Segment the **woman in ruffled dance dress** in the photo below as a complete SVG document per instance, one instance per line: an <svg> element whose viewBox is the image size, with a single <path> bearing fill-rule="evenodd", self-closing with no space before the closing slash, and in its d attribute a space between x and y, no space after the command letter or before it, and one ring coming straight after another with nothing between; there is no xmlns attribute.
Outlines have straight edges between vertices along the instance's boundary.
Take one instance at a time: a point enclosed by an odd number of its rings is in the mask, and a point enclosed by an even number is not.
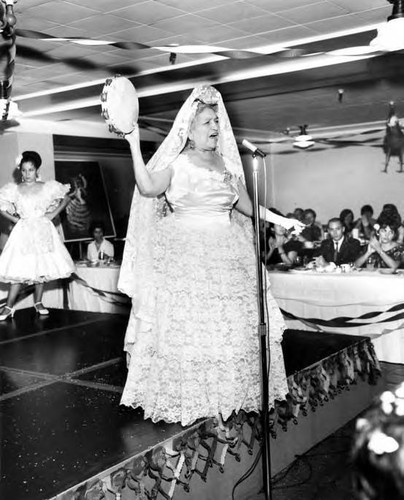
<svg viewBox="0 0 404 500"><path fill-rule="evenodd" d="M74 271L75 266L58 233L52 221L67 205L70 199L67 194L70 189L70 185L65 185L53 180L41 183L38 178L38 171L42 162L40 155L34 151L25 151L19 165L22 183L9 183L0 189L0 211L2 215L15 224L3 251L0 256L0 281L10 283L10 288L6 305L0 313L0 321L14 315L14 306L22 284L35 284L34 299L34 307L38 314L45 315L50 313L42 304L43 291L45 282L67 277Z"/></svg>
<svg viewBox="0 0 404 500"><path fill-rule="evenodd" d="M180 422L187 425L202 417L220 416L225 420L238 410L257 411L261 408L260 349L257 331L258 317L256 278L256 264L251 217L252 205L244 185L244 176L239 152L220 93L212 87L196 88L179 111L171 131L146 167L141 156L138 127L126 137L131 147L137 186L132 205L119 284L120 289L132 297L132 308L125 339L128 362L128 375L121 402L125 405L144 408L144 417L155 421ZM288 392L281 345L284 321L277 305L267 290L266 302L269 316L271 366L270 383L270 401L283 400ZM298 221L281 217L260 206L260 217L288 228L303 226Z"/></svg>

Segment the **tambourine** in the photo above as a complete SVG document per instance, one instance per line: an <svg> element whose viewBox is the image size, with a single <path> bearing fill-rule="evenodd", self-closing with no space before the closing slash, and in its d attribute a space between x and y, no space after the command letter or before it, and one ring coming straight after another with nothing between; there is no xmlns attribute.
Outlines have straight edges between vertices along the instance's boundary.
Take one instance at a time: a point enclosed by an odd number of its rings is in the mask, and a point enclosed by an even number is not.
<svg viewBox="0 0 404 500"><path fill-rule="evenodd" d="M138 99L136 90L132 83L127 78L117 75L107 79L105 83L100 97L102 110L101 114L105 120L111 133L115 133L122 137L130 133L134 130L138 119L139 109Z"/></svg>

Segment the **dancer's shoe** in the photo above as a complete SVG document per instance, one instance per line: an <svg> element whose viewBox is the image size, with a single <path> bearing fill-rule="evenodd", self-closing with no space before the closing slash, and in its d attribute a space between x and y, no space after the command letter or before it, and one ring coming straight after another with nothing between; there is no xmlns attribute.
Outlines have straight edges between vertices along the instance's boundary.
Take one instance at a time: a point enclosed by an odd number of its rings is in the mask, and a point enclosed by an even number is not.
<svg viewBox="0 0 404 500"><path fill-rule="evenodd" d="M38 302L34 304L34 307L36 311L39 315L49 315L49 310L44 307L42 303L43 302Z"/></svg>
<svg viewBox="0 0 404 500"><path fill-rule="evenodd" d="M0 315L0 321L3 321L10 317L10 318L14 318L15 308L12 308L6 305L3 309L4 313Z"/></svg>

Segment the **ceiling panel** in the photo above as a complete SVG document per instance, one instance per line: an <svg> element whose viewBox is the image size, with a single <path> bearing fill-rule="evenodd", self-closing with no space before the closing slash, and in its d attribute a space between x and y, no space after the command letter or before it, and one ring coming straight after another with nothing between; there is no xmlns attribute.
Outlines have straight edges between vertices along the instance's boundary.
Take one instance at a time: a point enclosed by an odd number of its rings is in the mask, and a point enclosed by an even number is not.
<svg viewBox="0 0 404 500"><path fill-rule="evenodd" d="M267 33L271 31L292 26L297 24L295 22L279 16L275 14L266 14L251 20L246 19L237 21L232 23L227 23L232 26L242 30L247 31L253 34Z"/></svg>
<svg viewBox="0 0 404 500"><path fill-rule="evenodd" d="M114 9L114 15L124 19L132 20L139 23L152 25L157 22L166 19L170 19L184 15L184 11L179 9L174 8L164 4L155 2L154 0L150 0L118 10Z"/></svg>
<svg viewBox="0 0 404 500"><path fill-rule="evenodd" d="M135 5L133 4L143 3L145 0L91 0L68 0L70 4L75 4L93 9L103 13L107 13L130 6ZM24 0L25 4L26 0Z"/></svg>
<svg viewBox="0 0 404 500"><path fill-rule="evenodd" d="M332 3L341 7L342 7L350 12L358 12L362 11L369 10L381 7L386 7L386 0L353 0L355 1L349 0L328 0Z"/></svg>
<svg viewBox="0 0 404 500"><path fill-rule="evenodd" d="M114 40L125 41L130 41L139 42L144 44L148 44L154 40L165 38L170 36L172 34L170 32L157 28L153 26L144 25L140 25L131 28L113 33Z"/></svg>
<svg viewBox="0 0 404 500"><path fill-rule="evenodd" d="M45 19L56 23L65 24L82 19L90 17L97 13L94 9L87 8L80 5L75 5L59 0L53 0L45 3L41 3L33 7L23 11L25 16L29 17L32 16Z"/></svg>
<svg viewBox="0 0 404 500"><path fill-rule="evenodd" d="M170 6L175 7L189 13L195 13L206 9L211 8L222 5L227 5L231 4L235 1L233 0L181 0L156 0L160 3Z"/></svg>
<svg viewBox="0 0 404 500"><path fill-rule="evenodd" d="M291 46L302 50L303 54L289 53L288 59L276 55L242 59L228 59L209 54L177 54L174 66L170 61L169 54L152 48L145 50L127 50L109 46L82 46L66 42L45 41L17 38L17 56L12 95L23 112L46 113L46 117L61 120L77 119L99 121L99 92L105 78L118 72L131 78L140 93L141 110L158 118L174 113L194 84L211 82L221 90L230 109L233 124L237 129L271 131L298 124L304 120L317 127L347 126L364 121L379 121L385 118L386 103L392 98L402 106L404 83L404 55L396 54L357 61L353 58L340 59L329 56L306 56L304 50L313 53L366 44L375 36L374 23L384 23L393 6L386 0L51 0L20 0L16 5L18 28L38 30L55 36L77 36L126 42L138 42L152 47L168 44L213 44L236 50L271 51L272 45ZM341 87L345 89L343 103L336 102L336 91ZM25 95L40 91L45 95L20 100ZM87 99L93 105L80 109L81 99ZM74 85L73 90L65 90L68 85ZM345 36L344 30L350 30L351 34ZM68 110L59 111L64 104Z"/></svg>
<svg viewBox="0 0 404 500"><path fill-rule="evenodd" d="M306 5L292 9L284 10L281 13L282 16L296 23L304 24L320 20L324 20L339 16L342 16L350 12L346 9L330 3L322 1L314 4Z"/></svg>
<svg viewBox="0 0 404 500"><path fill-rule="evenodd" d="M100 37L105 36L107 37L112 33L137 26L141 25L132 20L126 20L111 14L97 14L90 17L80 19L70 23L71 27L81 30L85 36L89 37L93 36Z"/></svg>

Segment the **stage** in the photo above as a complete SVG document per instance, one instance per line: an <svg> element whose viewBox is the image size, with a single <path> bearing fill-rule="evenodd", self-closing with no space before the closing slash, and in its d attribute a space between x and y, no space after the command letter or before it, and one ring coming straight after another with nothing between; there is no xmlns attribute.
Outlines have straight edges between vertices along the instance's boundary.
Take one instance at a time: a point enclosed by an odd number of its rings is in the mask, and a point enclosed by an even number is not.
<svg viewBox="0 0 404 500"><path fill-rule="evenodd" d="M143 420L142 411L118 406L125 377L125 369L122 348L127 316L120 314L94 313L53 309L49 317L40 317L30 308L17 311L14 319L0 323L0 438L1 442L0 469L0 496L1 500L90 499L134 499L161 498L230 499L233 486L258 456L260 428L257 416L242 414L224 424L214 419L204 420L185 430L180 425L156 424ZM272 468L274 475L292 462L296 455L304 452L366 408L373 396L382 390L379 366L370 342L364 337L286 330L284 338L284 354L290 392L290 397L272 412ZM235 498L244 499L259 486L260 468L260 463L253 474L237 491Z"/></svg>

